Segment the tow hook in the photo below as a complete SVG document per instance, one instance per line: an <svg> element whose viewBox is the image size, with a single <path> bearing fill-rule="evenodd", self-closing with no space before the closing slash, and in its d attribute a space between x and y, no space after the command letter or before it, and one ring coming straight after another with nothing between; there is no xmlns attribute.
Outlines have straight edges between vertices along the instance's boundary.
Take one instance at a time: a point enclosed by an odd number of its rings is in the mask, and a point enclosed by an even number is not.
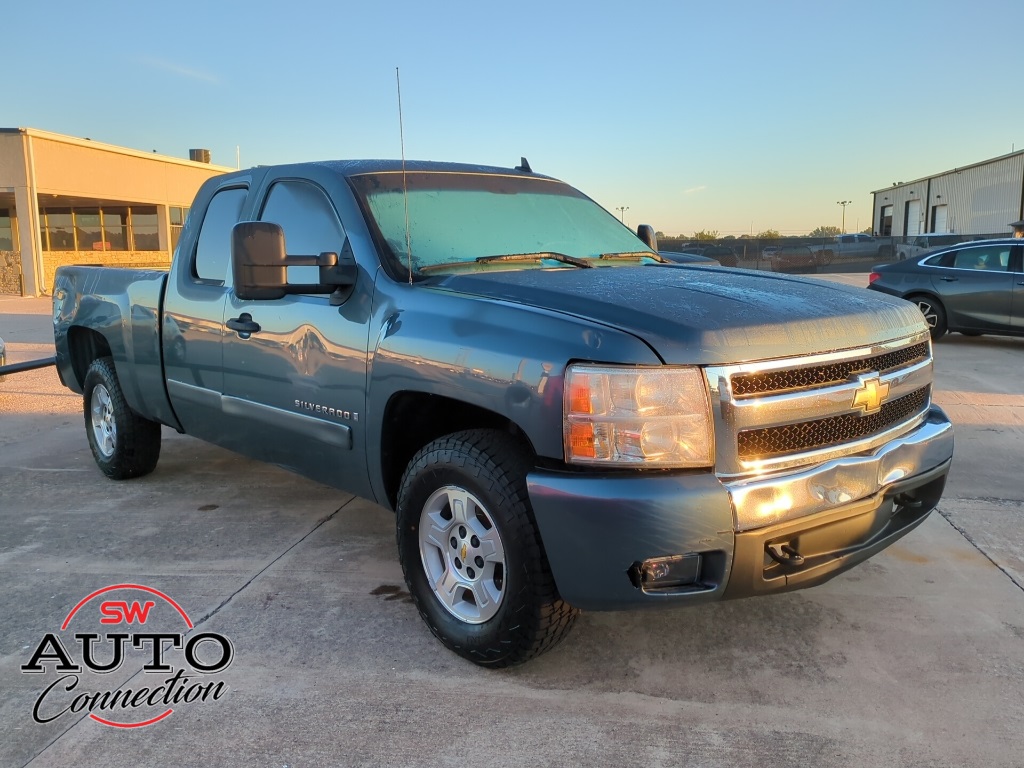
<svg viewBox="0 0 1024 768"><path fill-rule="evenodd" d="M922 507L923 501L915 498L907 494L900 494L893 499L896 506L911 509L916 509Z"/></svg>
<svg viewBox="0 0 1024 768"><path fill-rule="evenodd" d="M766 550L771 558L781 565L789 567L799 567L804 564L805 559L790 543L772 543L766 545Z"/></svg>

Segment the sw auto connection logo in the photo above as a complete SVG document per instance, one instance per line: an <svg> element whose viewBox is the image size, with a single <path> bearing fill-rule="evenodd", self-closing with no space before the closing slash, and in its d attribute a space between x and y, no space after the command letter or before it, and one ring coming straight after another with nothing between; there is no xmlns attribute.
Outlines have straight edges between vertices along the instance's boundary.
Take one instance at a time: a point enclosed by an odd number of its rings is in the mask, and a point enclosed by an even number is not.
<svg viewBox="0 0 1024 768"><path fill-rule="evenodd" d="M233 647L225 636L208 631L185 637L195 626L181 606L161 591L142 585L120 584L102 588L84 597L68 614L57 633L46 633L21 671L30 674L58 675L39 695L32 710L33 719L40 724L52 722L67 714L89 713L90 718L104 725L121 728L136 728L152 725L172 715L176 706L209 703L219 700L227 690L226 683L213 677L227 668L233 657ZM134 656L145 661L142 671L122 686L111 690L107 677ZM68 631L73 624L78 631Z"/></svg>

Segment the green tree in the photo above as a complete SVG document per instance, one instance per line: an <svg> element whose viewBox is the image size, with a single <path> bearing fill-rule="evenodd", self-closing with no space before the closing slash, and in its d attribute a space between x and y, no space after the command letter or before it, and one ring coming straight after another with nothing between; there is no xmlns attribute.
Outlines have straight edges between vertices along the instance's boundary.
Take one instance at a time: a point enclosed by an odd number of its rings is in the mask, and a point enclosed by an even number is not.
<svg viewBox="0 0 1024 768"><path fill-rule="evenodd" d="M842 234L841 228L830 225L823 225L817 227L808 234L808 237L817 238L831 238Z"/></svg>
<svg viewBox="0 0 1024 768"><path fill-rule="evenodd" d="M698 241L711 241L719 239L719 232L715 231L701 230L693 233L692 239Z"/></svg>
<svg viewBox="0 0 1024 768"><path fill-rule="evenodd" d="M780 233L776 230L772 229L768 229L760 232L757 235L757 239L764 240L776 240L781 239Z"/></svg>

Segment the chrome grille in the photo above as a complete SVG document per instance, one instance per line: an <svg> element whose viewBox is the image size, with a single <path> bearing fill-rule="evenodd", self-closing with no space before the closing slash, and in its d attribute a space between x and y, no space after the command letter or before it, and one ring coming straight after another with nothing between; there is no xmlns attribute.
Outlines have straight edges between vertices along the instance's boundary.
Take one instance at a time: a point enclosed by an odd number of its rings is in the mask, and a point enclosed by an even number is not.
<svg viewBox="0 0 1024 768"><path fill-rule="evenodd" d="M930 340L926 331L907 338L818 355L764 361L728 366L713 366L705 369L715 415L716 443L716 472L722 477L734 477L808 465L876 449L894 437L912 429L923 420L930 405L933 370ZM879 404L870 407L864 401L866 392L870 400L881 393ZM876 411L865 415L865 409Z"/></svg>
<svg viewBox="0 0 1024 768"><path fill-rule="evenodd" d="M844 382L854 375L870 371L885 372L927 359L929 345L925 342L892 352L864 358L825 365L785 370L739 374L732 376L732 392L735 397L741 397L823 386Z"/></svg>
<svg viewBox="0 0 1024 768"><path fill-rule="evenodd" d="M737 437L739 457L744 460L769 458L790 453L816 450L865 438L892 427L921 412L929 400L930 387L926 386L910 394L884 404L878 413L863 417L857 414L851 414L762 429L740 431Z"/></svg>

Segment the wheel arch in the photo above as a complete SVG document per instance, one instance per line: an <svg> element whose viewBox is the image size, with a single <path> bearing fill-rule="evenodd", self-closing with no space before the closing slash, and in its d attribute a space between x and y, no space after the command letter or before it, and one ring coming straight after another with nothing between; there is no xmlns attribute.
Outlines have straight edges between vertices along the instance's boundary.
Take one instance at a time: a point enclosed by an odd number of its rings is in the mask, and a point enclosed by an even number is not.
<svg viewBox="0 0 1024 768"><path fill-rule="evenodd" d="M392 509L396 509L399 486L406 467L418 450L438 437L455 432L474 429L493 429L515 435L529 451L531 456L537 455L533 445L521 427L506 416L466 402L440 395L413 391L402 391L392 395L385 408L381 437L380 458L381 475L387 502Z"/></svg>
<svg viewBox="0 0 1024 768"><path fill-rule="evenodd" d="M959 330L950 326L949 319L949 313L941 296L932 290L922 289L908 292L900 297L911 302L920 308L918 300L923 299L928 301L937 312L936 326L929 325L932 341L936 341L950 330Z"/></svg>
<svg viewBox="0 0 1024 768"><path fill-rule="evenodd" d="M97 330L79 326L71 326L67 332L67 342L71 365L71 369L80 393L84 384L86 373L94 360L104 357L112 357L112 350L106 338Z"/></svg>
<svg viewBox="0 0 1024 768"><path fill-rule="evenodd" d="M915 301L916 298L923 297L938 303L945 310L945 305L941 297L934 290L917 287L899 296L908 301Z"/></svg>

